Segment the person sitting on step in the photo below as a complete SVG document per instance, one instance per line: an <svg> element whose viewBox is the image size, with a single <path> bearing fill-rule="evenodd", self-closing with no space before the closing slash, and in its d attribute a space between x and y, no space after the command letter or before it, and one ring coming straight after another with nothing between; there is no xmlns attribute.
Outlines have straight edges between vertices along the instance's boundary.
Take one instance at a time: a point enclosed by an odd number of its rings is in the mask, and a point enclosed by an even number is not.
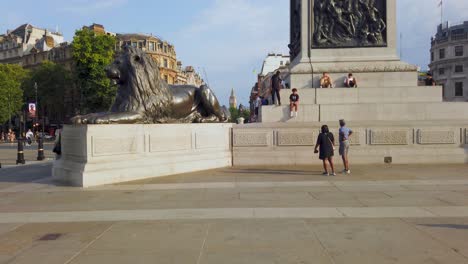
<svg viewBox="0 0 468 264"><path fill-rule="evenodd" d="M328 73L324 72L322 78L320 80L320 88L333 88L333 81L329 75Z"/></svg>

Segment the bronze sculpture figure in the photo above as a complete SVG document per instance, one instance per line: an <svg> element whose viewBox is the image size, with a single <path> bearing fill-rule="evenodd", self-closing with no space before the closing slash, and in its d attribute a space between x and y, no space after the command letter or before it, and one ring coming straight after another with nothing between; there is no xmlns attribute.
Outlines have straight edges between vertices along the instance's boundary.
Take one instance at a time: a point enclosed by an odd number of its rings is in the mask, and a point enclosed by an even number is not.
<svg viewBox="0 0 468 264"><path fill-rule="evenodd" d="M186 85L168 85L160 76L159 68L155 61L142 50L132 47L125 47L123 52L106 70L107 76L117 83L119 87L115 101L110 111L105 113L97 113L73 117L72 122L76 124L108 124L161 123L192 123L215 122L227 122L227 115L220 105L212 90L205 85L198 87Z"/></svg>
<svg viewBox="0 0 468 264"><path fill-rule="evenodd" d="M387 45L386 32L386 0L314 0L314 18L313 39L312 48L342 48L365 47L384 47Z"/></svg>

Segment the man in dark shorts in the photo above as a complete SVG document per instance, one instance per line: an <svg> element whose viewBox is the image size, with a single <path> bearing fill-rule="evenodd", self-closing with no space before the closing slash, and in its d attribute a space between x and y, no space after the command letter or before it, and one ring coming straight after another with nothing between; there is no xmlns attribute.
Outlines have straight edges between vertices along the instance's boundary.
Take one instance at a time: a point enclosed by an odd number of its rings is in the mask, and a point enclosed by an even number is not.
<svg viewBox="0 0 468 264"><path fill-rule="evenodd" d="M290 96L290 116L291 118L299 116L298 115L299 97L299 96L297 92L298 91L295 87L292 91L293 92Z"/></svg>
<svg viewBox="0 0 468 264"><path fill-rule="evenodd" d="M349 166L349 162L348 155L350 146L350 142L349 140L353 132L352 130L346 127L346 125L345 120L340 120L339 122L340 126L339 133L339 143L340 141L339 153L342 158L345 169L344 169L343 173L348 174L352 173L351 172Z"/></svg>

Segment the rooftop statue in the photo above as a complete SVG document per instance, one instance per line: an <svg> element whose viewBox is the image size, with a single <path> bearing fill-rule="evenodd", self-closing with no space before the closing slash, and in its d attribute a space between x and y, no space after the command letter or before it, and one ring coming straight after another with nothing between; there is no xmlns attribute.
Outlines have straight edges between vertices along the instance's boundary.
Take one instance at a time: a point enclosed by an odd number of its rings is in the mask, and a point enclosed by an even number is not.
<svg viewBox="0 0 468 264"><path fill-rule="evenodd" d="M359 47L382 47L387 45L386 34L386 0L315 0L314 5L314 29L313 48L336 48Z"/></svg>
<svg viewBox="0 0 468 264"><path fill-rule="evenodd" d="M132 47L125 47L123 52L106 70L107 76L119 85L116 99L110 111L105 113L97 113L73 117L72 122L76 124L123 124L146 123L192 123L215 122L227 122L227 115L220 105L213 91L206 85L199 87L187 85L168 85L160 76L159 68L155 61L142 50Z"/></svg>

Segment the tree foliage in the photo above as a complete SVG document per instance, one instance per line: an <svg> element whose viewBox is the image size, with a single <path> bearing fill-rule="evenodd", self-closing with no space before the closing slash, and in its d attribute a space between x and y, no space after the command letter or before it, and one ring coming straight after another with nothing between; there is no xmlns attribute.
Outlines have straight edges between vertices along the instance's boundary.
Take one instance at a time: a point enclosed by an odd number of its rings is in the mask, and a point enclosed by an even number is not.
<svg viewBox="0 0 468 264"><path fill-rule="evenodd" d="M31 73L23 84L23 90L28 101L35 101L36 92L33 84L37 83L38 91L37 90L38 100L38 110L40 114L44 114L53 120L64 121L66 113L71 111L67 109L68 104L65 102L65 98L70 92L73 87L72 74L61 65L49 61L45 61L39 66L31 71Z"/></svg>
<svg viewBox="0 0 468 264"><path fill-rule="evenodd" d="M21 88L21 85L25 77L27 72L19 65L6 64L0 64L0 123L4 123L11 118L11 116L20 111L23 104L23 92Z"/></svg>
<svg viewBox="0 0 468 264"><path fill-rule="evenodd" d="M78 88L81 92L82 113L86 113L102 111L107 111L112 104L116 93L116 87L112 86L110 81L106 76L105 71L105 67L113 61L116 40L113 36L97 34L90 29L84 28L84 29L76 31L72 45L73 49L73 57L76 64L76 76Z"/></svg>
<svg viewBox="0 0 468 264"><path fill-rule="evenodd" d="M246 122L250 119L250 111L251 110L245 109L242 111L234 107L230 107L229 110L231 115L230 122L235 123L236 123L238 118L243 117Z"/></svg>

